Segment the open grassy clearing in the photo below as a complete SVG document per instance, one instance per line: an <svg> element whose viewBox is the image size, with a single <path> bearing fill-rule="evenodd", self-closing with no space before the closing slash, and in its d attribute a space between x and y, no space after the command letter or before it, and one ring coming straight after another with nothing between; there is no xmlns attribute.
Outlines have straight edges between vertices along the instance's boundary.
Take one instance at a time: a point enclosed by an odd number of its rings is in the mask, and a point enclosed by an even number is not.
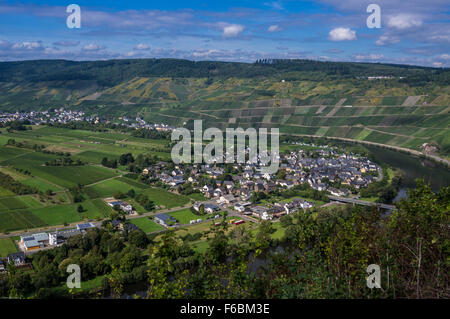
<svg viewBox="0 0 450 319"><path fill-rule="evenodd" d="M204 221L205 217L203 216L197 215L192 212L191 209L185 209L167 214L175 218L179 223L184 224L189 224L191 220L203 219Z"/></svg>
<svg viewBox="0 0 450 319"><path fill-rule="evenodd" d="M120 192L126 193L134 187L130 185L117 179L111 179L105 181L86 188L83 191L91 198L98 198L111 197L111 195Z"/></svg>
<svg viewBox="0 0 450 319"><path fill-rule="evenodd" d="M170 208L182 206L188 204L190 201L188 197L172 193L162 189L152 187L152 188L145 189L142 193L148 195L149 199L153 201L154 203L162 208Z"/></svg>
<svg viewBox="0 0 450 319"><path fill-rule="evenodd" d="M0 239L0 257L5 257L12 253L16 252L18 251L14 243L12 238L7 238L5 239Z"/></svg>
<svg viewBox="0 0 450 319"><path fill-rule="evenodd" d="M139 227L140 229L146 233L149 233L162 230L166 229L162 226L153 221L147 217L144 217L140 218L132 219L131 222L132 223Z"/></svg>

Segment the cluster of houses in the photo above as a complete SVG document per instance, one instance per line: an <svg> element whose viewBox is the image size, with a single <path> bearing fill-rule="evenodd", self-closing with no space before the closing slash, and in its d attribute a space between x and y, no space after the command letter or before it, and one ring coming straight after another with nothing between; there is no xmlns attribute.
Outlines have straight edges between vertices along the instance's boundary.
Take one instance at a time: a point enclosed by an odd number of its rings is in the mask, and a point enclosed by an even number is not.
<svg viewBox="0 0 450 319"><path fill-rule="evenodd" d="M144 120L142 118L136 117L135 122L130 125L130 127L133 127L137 129L146 129L160 131L164 131L169 132L175 130L175 127L162 123L148 123ZM126 122L130 121L129 120L125 118L122 119Z"/></svg>
<svg viewBox="0 0 450 319"><path fill-rule="evenodd" d="M301 209L307 209L313 207L314 203L305 200L300 198L295 198L289 202L285 202L285 201L265 206L258 205L250 207L248 213L244 210L244 214L250 214L263 220L270 220L274 218L279 218L285 215L290 214L297 211Z"/></svg>
<svg viewBox="0 0 450 319"><path fill-rule="evenodd" d="M49 111L34 111L26 112L4 113L0 112L0 123L5 123L13 121L28 121L33 124L60 123L66 124L66 123L82 121L91 121L93 118L86 117L84 112L80 111L65 110L64 108L60 108Z"/></svg>
<svg viewBox="0 0 450 319"><path fill-rule="evenodd" d="M326 150L322 149L318 151L318 158L309 158L304 156L304 151L300 150L296 152L292 152L284 157L286 162L281 165L281 169L285 169L286 173L286 177L294 181L307 182L311 185L311 187L320 191L329 189L324 181L325 179L332 183L339 181L343 185L353 186L358 189L368 186L375 178L370 174L363 173L376 172L381 168L367 158L351 154L341 154L334 150ZM340 191L344 193L336 196L346 195L345 189Z"/></svg>
<svg viewBox="0 0 450 319"><path fill-rule="evenodd" d="M66 110L62 107L56 109L52 109L48 111L42 111L16 112L12 113L8 112L0 112L0 123L5 123L15 121L28 121L33 124L38 125L54 123L67 124L73 122L80 122L82 121L97 124L101 122L111 122L99 117L87 116L83 111L70 110ZM123 125L127 127L138 129L145 129L170 132L174 130L175 127L162 123L148 123L141 118L137 117L134 121L124 116L117 119L121 121L121 123L114 123Z"/></svg>
<svg viewBox="0 0 450 319"><path fill-rule="evenodd" d="M238 174L229 174L229 180L220 180L225 171L223 165L206 164L180 165L170 166L166 163L161 162L143 170L142 174L149 175L154 179L161 181L175 190L182 184L190 183L207 198L221 205L232 207L238 212L256 215L264 220L287 214L297 209L306 209L311 207L315 204L299 198L288 203L284 202L277 203L264 208L257 206L252 207L249 201L254 192L262 192L269 194L276 189L289 189L297 185L307 183L314 189L320 191L326 191L335 196L348 196L352 188L357 190L368 186L374 179L380 167L366 158L351 154L345 154L332 147L321 147L316 150L313 157L303 150L293 151L285 155L280 156L282 174L263 174L258 171L258 165L250 162L243 164L232 164L232 168ZM339 188L330 186L341 184Z"/></svg>
<svg viewBox="0 0 450 319"><path fill-rule="evenodd" d="M341 154L336 150L330 148L317 151L317 157L307 157L303 150L292 152L286 155L282 155L280 169L285 171L284 177L280 178L272 174L263 174L258 171L258 165L253 163L239 164L233 164L233 168L240 173L232 175L232 179L224 182L219 181L214 185L197 185L201 176L211 179L217 179L224 175L224 168L219 165L208 164L178 165L169 170L166 163L161 162L151 167L145 168L142 173L162 182L174 189L185 183L192 183L208 198L217 198L231 194L246 197L250 196L252 192L264 192L271 193L277 186L288 189L296 185L307 183L314 189L321 191L329 190L335 196L345 196L349 195L348 188L353 187L357 189L366 187L372 182L380 167L366 158L355 155ZM349 186L336 189L328 186L336 182ZM375 174L365 174L373 171Z"/></svg>

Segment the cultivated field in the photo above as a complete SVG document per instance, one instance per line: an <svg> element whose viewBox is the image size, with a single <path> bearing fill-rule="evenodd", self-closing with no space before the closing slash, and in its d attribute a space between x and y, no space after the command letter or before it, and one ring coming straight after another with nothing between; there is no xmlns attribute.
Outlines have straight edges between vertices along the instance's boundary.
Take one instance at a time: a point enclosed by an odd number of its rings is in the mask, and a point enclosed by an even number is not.
<svg viewBox="0 0 450 319"><path fill-rule="evenodd" d="M8 132L4 129L0 129L0 172L9 176L22 184L35 188L39 193L26 195L15 194L11 189L0 187L0 232L9 232L47 226L55 226L85 221L94 219L99 220L106 218L114 211L102 200L118 192L127 192L132 189L138 194L145 194L161 208L171 208L185 205L190 202L190 198L172 193L165 190L151 187L136 180L122 176L128 173L124 168L111 169L101 166L101 158L118 159L121 154L130 152L135 156L140 154L147 155L157 154L162 158L171 157L167 150L167 141L138 138L120 132L98 132L41 126L33 126L31 130ZM70 152L72 159L79 159L86 164L82 166L45 166L45 163L62 157L54 152ZM31 148L22 148L6 145L10 139L29 145L45 145L45 152L35 151ZM136 221L148 232L159 230L160 226L149 220ZM81 193L84 198L83 202L75 203L71 191L75 187L81 187ZM145 209L132 199L128 199L139 213L148 213ZM83 210L78 212L80 204Z"/></svg>

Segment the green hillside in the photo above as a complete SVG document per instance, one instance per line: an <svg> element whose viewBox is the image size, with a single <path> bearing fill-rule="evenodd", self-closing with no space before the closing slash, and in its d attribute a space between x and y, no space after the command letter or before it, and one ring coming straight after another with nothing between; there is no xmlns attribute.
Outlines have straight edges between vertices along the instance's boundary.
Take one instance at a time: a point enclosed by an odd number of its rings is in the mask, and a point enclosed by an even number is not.
<svg viewBox="0 0 450 319"><path fill-rule="evenodd" d="M0 111L43 110L54 107L63 107L80 110L111 119L122 115L141 116L148 121L191 126L194 119L204 119L204 126L279 127L280 131L287 134L335 137L392 145L421 151L424 142L438 147L438 155L448 158L450 153L449 115L450 97L450 70L410 66L360 63L339 63L298 60L266 60L253 63L198 62L170 59L145 59L86 62L55 61L0 62ZM388 76L393 78L369 80L373 76Z"/></svg>

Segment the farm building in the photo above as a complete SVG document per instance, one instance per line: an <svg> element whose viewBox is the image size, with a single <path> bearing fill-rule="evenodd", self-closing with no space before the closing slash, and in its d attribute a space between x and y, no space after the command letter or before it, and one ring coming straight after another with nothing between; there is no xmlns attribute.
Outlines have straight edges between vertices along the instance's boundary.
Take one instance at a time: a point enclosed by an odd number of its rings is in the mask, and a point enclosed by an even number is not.
<svg viewBox="0 0 450 319"><path fill-rule="evenodd" d="M77 229L73 229L71 230L57 231L53 233L49 233L49 245L55 246L56 245L63 243L69 238L83 233L79 230Z"/></svg>
<svg viewBox="0 0 450 319"><path fill-rule="evenodd" d="M21 236L20 239L20 243L26 251L42 248L49 243L49 237L47 233L38 233L28 236Z"/></svg>
<svg viewBox="0 0 450 319"><path fill-rule="evenodd" d="M87 230L91 228L92 228L96 227L91 223L86 223L82 224L78 224L77 226L77 230L82 231L80 232L85 232Z"/></svg>

